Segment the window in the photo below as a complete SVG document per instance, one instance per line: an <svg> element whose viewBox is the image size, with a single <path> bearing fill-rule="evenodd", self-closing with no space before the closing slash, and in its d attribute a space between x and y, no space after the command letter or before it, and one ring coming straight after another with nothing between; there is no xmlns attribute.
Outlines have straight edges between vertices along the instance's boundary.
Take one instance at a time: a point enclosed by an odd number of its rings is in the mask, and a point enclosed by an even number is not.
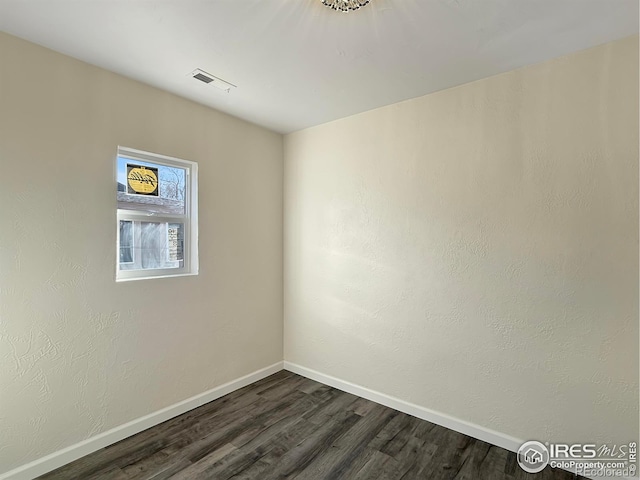
<svg viewBox="0 0 640 480"><path fill-rule="evenodd" d="M118 146L117 165L117 258L116 281L147 278L198 274L197 232L197 163L126 148Z"/></svg>

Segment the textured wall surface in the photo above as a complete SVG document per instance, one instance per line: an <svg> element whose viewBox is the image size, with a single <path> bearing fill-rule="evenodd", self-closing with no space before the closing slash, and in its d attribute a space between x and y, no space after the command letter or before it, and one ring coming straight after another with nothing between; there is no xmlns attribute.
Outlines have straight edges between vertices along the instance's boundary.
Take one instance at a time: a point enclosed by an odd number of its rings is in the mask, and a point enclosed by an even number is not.
<svg viewBox="0 0 640 480"><path fill-rule="evenodd" d="M294 133L285 138L285 360L301 365L518 438L551 441L592 441L627 442L638 438L638 42L637 36L537 65Z"/></svg>
<svg viewBox="0 0 640 480"><path fill-rule="evenodd" d="M282 136L226 115L0 33L0 473L274 363L282 360ZM118 144L199 162L200 248L200 276L115 283L116 241L116 214L115 157Z"/></svg>

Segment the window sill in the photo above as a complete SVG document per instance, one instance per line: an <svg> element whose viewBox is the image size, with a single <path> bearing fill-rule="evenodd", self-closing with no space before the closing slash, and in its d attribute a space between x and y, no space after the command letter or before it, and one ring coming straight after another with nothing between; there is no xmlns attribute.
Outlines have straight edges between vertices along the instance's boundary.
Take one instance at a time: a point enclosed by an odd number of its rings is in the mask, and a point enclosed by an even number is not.
<svg viewBox="0 0 640 480"><path fill-rule="evenodd" d="M123 278L116 278L116 283L144 280L160 279L181 277L196 276L200 273L194 272L192 273L181 273L177 274L157 275L137 277Z"/></svg>

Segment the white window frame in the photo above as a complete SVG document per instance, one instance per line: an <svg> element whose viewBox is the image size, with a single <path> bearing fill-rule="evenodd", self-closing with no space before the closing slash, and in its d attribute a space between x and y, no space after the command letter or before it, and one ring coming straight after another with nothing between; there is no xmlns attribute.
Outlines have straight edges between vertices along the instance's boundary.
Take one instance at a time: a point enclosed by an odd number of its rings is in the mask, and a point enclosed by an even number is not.
<svg viewBox="0 0 640 480"><path fill-rule="evenodd" d="M197 275L199 271L198 252L198 209L197 198L198 176L198 166L196 162L138 150L126 147L118 146L115 164L117 187L117 173L118 157L124 157L133 161L149 162L155 164L171 167L177 167L185 170L185 214L161 214L139 210L129 210L117 208L116 229L117 233L116 244L116 282L124 281ZM121 270L120 265L119 236L121 220L128 221L139 221L159 223L184 223L183 267L174 268L142 269L136 270Z"/></svg>

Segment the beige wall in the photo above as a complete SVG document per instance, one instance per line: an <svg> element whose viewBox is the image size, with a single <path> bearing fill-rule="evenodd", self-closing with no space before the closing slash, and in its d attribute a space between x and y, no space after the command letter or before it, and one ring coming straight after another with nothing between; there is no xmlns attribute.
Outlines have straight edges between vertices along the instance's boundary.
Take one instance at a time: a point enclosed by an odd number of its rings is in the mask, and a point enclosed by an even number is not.
<svg viewBox="0 0 640 480"><path fill-rule="evenodd" d="M191 102L0 33L0 473L274 363L282 360L282 136ZM118 144L199 162L200 244L200 275L193 277L115 283L116 242L114 160Z"/></svg>
<svg viewBox="0 0 640 480"><path fill-rule="evenodd" d="M638 437L638 37L634 37L537 65L301 131L285 137L285 360L521 439L627 442Z"/></svg>

